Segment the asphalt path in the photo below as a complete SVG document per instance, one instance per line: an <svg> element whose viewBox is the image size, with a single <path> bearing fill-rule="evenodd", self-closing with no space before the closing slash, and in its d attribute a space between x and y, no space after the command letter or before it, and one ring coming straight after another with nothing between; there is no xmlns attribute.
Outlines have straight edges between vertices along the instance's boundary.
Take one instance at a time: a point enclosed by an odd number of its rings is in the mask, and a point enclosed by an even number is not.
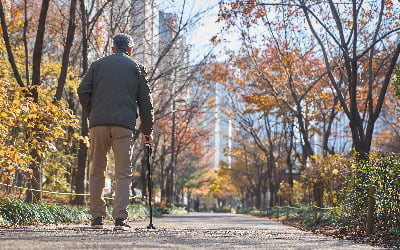
<svg viewBox="0 0 400 250"><path fill-rule="evenodd" d="M173 216L166 216L162 218L155 218L153 222L157 229L147 229L148 221L133 221L128 223L133 227L126 231L114 231L112 221L108 222L104 230L95 230L86 225L62 225L32 226L24 228L0 228L0 249L135 249L139 248L146 249L232 249L240 248L245 249L379 249L366 245L356 244L347 240L339 240L331 237L305 232L289 226L283 225L276 221L244 215L236 214L204 213L192 213L187 215Z"/></svg>

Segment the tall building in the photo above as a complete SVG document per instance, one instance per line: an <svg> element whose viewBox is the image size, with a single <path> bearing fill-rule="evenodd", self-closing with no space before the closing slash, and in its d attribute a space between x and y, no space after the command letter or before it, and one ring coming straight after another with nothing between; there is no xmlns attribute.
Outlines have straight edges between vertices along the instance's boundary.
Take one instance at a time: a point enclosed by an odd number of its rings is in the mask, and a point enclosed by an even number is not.
<svg viewBox="0 0 400 250"><path fill-rule="evenodd" d="M216 82L215 85L215 95L216 99L215 104L215 117L214 138L214 170L218 169L219 167L220 162L222 158L223 152L223 148L221 144L222 135L221 132L221 115L222 111L221 102L221 96L220 83Z"/></svg>
<svg viewBox="0 0 400 250"><path fill-rule="evenodd" d="M228 115L230 105L226 102L230 102L229 98L226 98L226 90L222 87L220 83L215 82L215 91L214 95L215 97L214 120L214 135L213 133L214 141L213 151L214 157L214 162L213 169L216 170L219 168L221 161L222 161L228 164L229 169L232 165L232 159L230 155L232 149L233 131L233 123L232 119Z"/></svg>
<svg viewBox="0 0 400 250"><path fill-rule="evenodd" d="M180 31L178 20L179 20L177 15L173 13L168 13L160 11L159 16L159 62L157 70L164 75L163 80L167 82L169 86L168 93L176 99L183 99L188 103L191 101L190 88L182 88L187 82L189 71L189 53L188 46L185 39ZM164 89L159 91L165 91Z"/></svg>
<svg viewBox="0 0 400 250"><path fill-rule="evenodd" d="M134 58L136 58L148 67L152 68L154 64L155 64L159 54L159 0L132 0L132 11L131 15L132 19L132 27L131 34L135 42Z"/></svg>

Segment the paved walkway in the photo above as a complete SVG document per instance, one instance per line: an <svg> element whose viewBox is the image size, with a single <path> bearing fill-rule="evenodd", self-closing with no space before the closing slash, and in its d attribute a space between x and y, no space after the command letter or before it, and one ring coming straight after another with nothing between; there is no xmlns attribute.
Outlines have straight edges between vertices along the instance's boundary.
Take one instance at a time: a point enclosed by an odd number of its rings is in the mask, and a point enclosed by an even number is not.
<svg viewBox="0 0 400 250"><path fill-rule="evenodd" d="M233 214L194 213L183 216L168 216L161 218L155 218L154 224L157 228L152 230L146 229L148 221L131 222L132 229L128 231L113 231L112 223L102 230L93 230L87 225L69 225L30 227L22 229L0 229L0 249L132 249L136 248L157 249L165 248L174 249L234 249L238 248L249 249L375 249L367 245L355 244L349 241L342 241L329 237L302 231L270 220L243 215Z"/></svg>

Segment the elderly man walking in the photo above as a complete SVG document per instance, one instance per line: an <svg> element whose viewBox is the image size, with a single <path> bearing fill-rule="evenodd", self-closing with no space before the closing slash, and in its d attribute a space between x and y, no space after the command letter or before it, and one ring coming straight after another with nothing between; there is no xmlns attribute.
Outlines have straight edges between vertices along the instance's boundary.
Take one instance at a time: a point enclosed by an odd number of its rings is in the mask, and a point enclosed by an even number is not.
<svg viewBox="0 0 400 250"><path fill-rule="evenodd" d="M151 137L154 118L151 93L146 78L146 72L142 65L131 58L133 47L133 39L127 34L118 34L113 37L113 54L99 59L93 62L78 87L78 95L84 111L89 116L89 127L91 164L89 170L90 209L93 219L91 226L99 229L103 228L103 220L106 215L106 207L102 195L105 184L105 173L107 162L107 155L112 147L115 158L115 170L116 184L112 215L115 222L115 229L124 229L130 226L125 222L128 216L127 207L129 203L129 193L132 176L132 168L134 137L134 132L138 109L141 120L141 129L144 144L151 143Z"/></svg>

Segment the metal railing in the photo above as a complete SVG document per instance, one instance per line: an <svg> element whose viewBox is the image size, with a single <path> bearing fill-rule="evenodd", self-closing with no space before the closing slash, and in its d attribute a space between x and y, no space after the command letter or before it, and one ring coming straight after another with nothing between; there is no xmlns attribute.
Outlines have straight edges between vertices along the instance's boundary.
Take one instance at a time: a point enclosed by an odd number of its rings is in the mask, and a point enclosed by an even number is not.
<svg viewBox="0 0 400 250"><path fill-rule="evenodd" d="M265 211L259 211L261 216L264 216L272 218L288 220L292 218L299 217L299 215L303 212L309 212L314 223L317 223L320 219L325 218L325 212L329 211L330 212L336 209L338 209L338 207L319 207L313 204L310 204L312 205L302 207L284 206L276 206L269 208ZM297 215L293 215L293 210L294 212L295 210Z"/></svg>

